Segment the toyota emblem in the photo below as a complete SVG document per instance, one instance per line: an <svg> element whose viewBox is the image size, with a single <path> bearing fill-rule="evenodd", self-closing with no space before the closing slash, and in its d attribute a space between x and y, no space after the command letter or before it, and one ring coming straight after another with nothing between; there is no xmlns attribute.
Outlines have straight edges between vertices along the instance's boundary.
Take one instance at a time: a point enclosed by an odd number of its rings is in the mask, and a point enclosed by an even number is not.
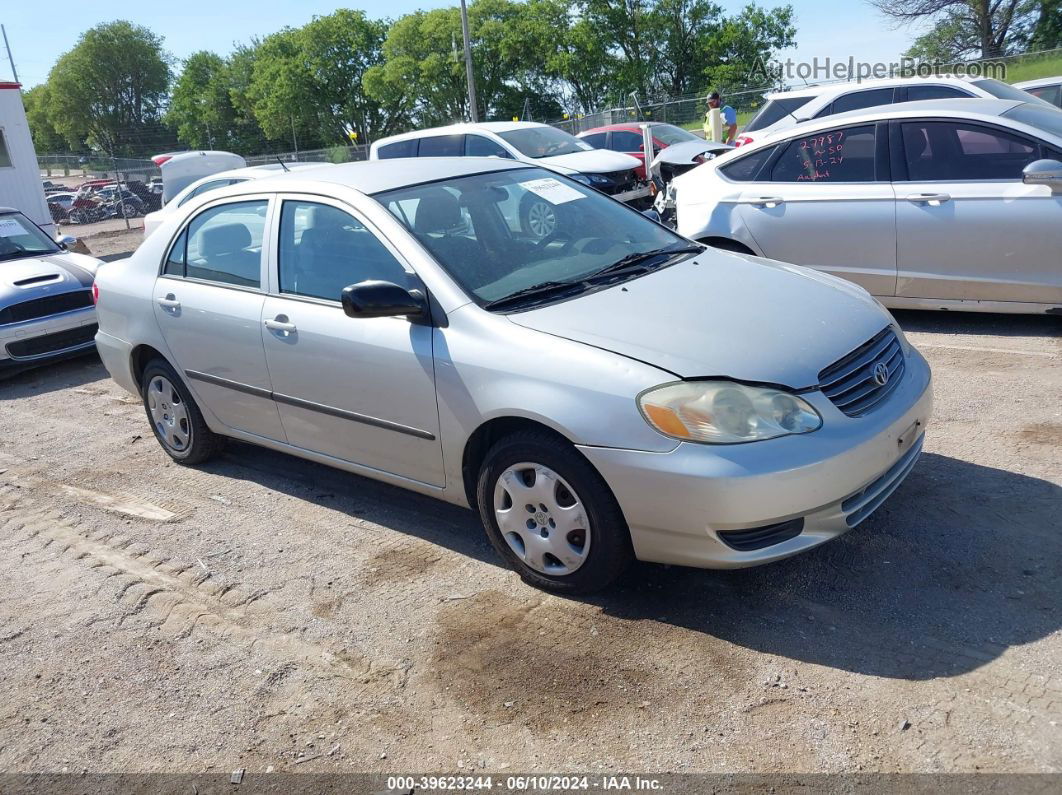
<svg viewBox="0 0 1062 795"><path fill-rule="evenodd" d="M884 363L880 362L875 365L873 372L873 381L879 386L883 387L888 383L889 377L889 372L887 367Z"/></svg>

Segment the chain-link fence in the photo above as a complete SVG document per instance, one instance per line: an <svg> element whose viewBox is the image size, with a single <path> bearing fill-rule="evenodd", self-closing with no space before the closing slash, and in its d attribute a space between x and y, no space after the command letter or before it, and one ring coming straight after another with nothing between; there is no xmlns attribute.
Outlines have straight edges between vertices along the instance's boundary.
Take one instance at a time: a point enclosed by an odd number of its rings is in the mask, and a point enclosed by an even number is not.
<svg viewBox="0 0 1062 795"><path fill-rule="evenodd" d="M245 157L248 166L265 165L280 162L312 162L337 164L342 163L363 161L368 159L369 145L338 145L332 147L310 150L254 155Z"/></svg>

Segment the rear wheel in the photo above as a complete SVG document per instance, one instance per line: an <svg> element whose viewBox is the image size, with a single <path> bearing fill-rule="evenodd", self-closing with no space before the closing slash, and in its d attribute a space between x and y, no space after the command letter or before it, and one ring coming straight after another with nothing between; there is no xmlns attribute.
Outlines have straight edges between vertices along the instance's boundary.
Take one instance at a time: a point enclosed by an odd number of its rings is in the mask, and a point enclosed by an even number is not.
<svg viewBox="0 0 1062 795"><path fill-rule="evenodd" d="M558 219L553 205L540 198L530 196L525 198L521 206L521 221L524 232L535 240L540 240L550 237L557 231Z"/></svg>
<svg viewBox="0 0 1062 795"><path fill-rule="evenodd" d="M182 381L172 367L163 359L154 359L145 368L141 381L143 401L149 422L158 441L163 448L175 461L185 464L196 464L204 462L218 453L224 440L208 428L198 408Z"/></svg>
<svg viewBox="0 0 1062 795"><path fill-rule="evenodd" d="M477 498L479 512L492 545L526 582L544 589L566 594L601 590L620 576L633 558L629 532L621 511L606 483L588 462L565 441L544 432L523 432L501 439L488 453L479 474Z"/></svg>

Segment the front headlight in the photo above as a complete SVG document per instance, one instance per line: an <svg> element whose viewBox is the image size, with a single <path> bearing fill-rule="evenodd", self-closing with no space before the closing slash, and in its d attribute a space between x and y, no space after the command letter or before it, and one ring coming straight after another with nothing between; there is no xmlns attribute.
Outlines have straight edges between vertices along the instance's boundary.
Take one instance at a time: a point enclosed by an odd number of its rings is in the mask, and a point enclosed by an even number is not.
<svg viewBox="0 0 1062 795"><path fill-rule="evenodd" d="M665 435L688 441L716 444L731 444L762 440L817 430L822 424L821 418L814 408L799 396L771 388L750 386L728 381L693 381L669 384L648 390L638 397L639 409L648 423Z"/></svg>
<svg viewBox="0 0 1062 795"><path fill-rule="evenodd" d="M570 178L585 185L590 186L591 182L590 178L584 174L571 174Z"/></svg>

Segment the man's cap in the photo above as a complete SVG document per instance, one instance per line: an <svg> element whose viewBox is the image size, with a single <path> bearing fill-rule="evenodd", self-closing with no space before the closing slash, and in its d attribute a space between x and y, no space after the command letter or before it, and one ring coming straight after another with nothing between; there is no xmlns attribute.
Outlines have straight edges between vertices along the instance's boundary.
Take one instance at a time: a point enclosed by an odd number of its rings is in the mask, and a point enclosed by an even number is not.
<svg viewBox="0 0 1062 795"><path fill-rule="evenodd" d="M708 97L709 100L716 100L720 99L720 95L718 91L713 91Z"/></svg>

